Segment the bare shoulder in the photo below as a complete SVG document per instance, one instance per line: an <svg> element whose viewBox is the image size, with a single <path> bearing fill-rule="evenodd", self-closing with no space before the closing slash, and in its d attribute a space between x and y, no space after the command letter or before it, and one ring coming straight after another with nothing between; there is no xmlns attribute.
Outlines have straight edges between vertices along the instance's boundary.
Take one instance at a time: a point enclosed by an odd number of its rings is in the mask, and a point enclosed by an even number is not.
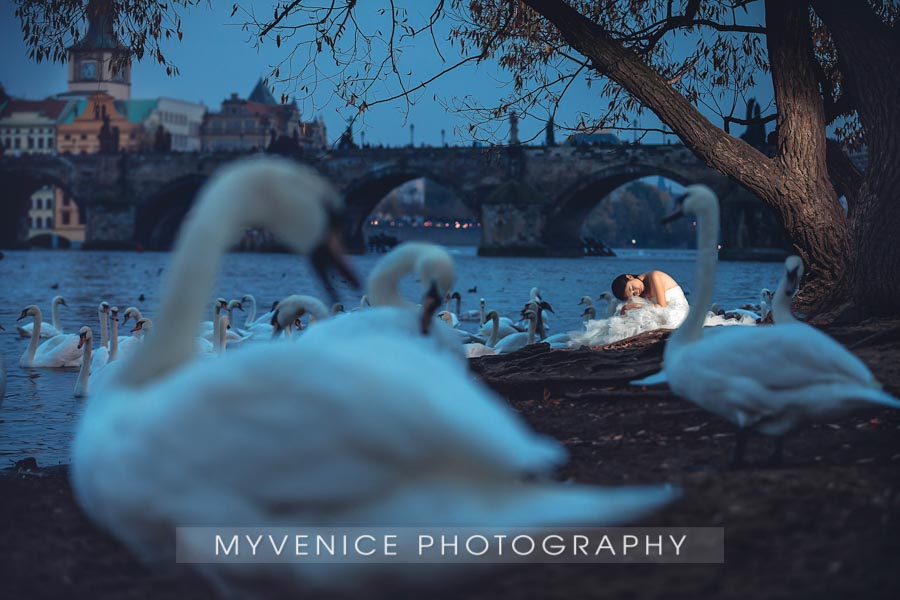
<svg viewBox="0 0 900 600"><path fill-rule="evenodd" d="M658 286L665 290L670 289L679 285L672 277L663 271L655 270L646 273L646 278L651 280L654 286Z"/></svg>

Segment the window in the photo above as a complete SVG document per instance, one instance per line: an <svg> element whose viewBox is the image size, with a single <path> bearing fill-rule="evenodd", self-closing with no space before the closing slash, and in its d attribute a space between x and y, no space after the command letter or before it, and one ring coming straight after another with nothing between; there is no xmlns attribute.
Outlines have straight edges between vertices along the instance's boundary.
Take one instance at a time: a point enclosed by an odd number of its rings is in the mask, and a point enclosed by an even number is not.
<svg viewBox="0 0 900 600"><path fill-rule="evenodd" d="M28 146L29 149L33 149L34 147L34 138L30 137L27 138Z"/></svg>
<svg viewBox="0 0 900 600"><path fill-rule="evenodd" d="M64 211L66 212L62 212L62 224L65 225L69 225L70 223L70 211Z"/></svg>
<svg viewBox="0 0 900 600"><path fill-rule="evenodd" d="M49 215L46 219L46 228L48 229L52 229L52 217L49 217Z"/></svg>
<svg viewBox="0 0 900 600"><path fill-rule="evenodd" d="M37 143L38 141L38 148L42 149L43 147L44 149L44 138L38 138Z"/></svg>
<svg viewBox="0 0 900 600"><path fill-rule="evenodd" d="M65 140L69 140L71 139L71 135L69 134L65 134L64 137Z"/></svg>
<svg viewBox="0 0 900 600"><path fill-rule="evenodd" d="M20 149L20 146L21 138L16 137L14 141L14 148L16 149Z"/></svg>
<svg viewBox="0 0 900 600"><path fill-rule="evenodd" d="M35 229L42 229L43 224L43 220L42 217L36 217L35 220Z"/></svg>
<svg viewBox="0 0 900 600"><path fill-rule="evenodd" d="M70 206L70 198L68 197L64 197L62 205L66 207Z"/></svg>
<svg viewBox="0 0 900 600"><path fill-rule="evenodd" d="M6 149L10 149L11 147L11 142L10 138L5 138L4 141L4 146Z"/></svg>
<svg viewBox="0 0 900 600"><path fill-rule="evenodd" d="M35 208L39 210L43 208L43 201L41 198L37 198L36 200L35 198Z"/></svg>
<svg viewBox="0 0 900 600"><path fill-rule="evenodd" d="M47 139L46 147L49 148L53 148L54 146L54 138L50 137Z"/></svg>
<svg viewBox="0 0 900 600"><path fill-rule="evenodd" d="M86 140L87 138L86 134L81 134L80 137L81 140Z"/></svg>

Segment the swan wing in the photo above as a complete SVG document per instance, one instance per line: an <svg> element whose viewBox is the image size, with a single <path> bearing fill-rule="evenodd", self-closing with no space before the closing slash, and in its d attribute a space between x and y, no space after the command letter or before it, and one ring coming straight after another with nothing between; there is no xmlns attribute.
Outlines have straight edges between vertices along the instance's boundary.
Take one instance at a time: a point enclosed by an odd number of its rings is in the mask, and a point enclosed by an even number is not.
<svg viewBox="0 0 900 600"><path fill-rule="evenodd" d="M49 339L36 348L34 366L43 367L71 367L80 366L82 360L83 352L78 347L79 336L72 334L63 334Z"/></svg>
<svg viewBox="0 0 900 600"><path fill-rule="evenodd" d="M398 340L376 337L360 340L369 360L337 344L277 343L223 356L215 361L195 361L154 386L133 391L108 388L99 392L83 418L92 424L89 434L77 436L73 448L73 483L89 512L123 537L136 527L135 518L158 530L158 519L171 523L265 523L288 517L297 525L338 515L349 525L357 509L399 487L436 474L459 481L518 479L523 473L544 472L564 459L564 451L555 443L532 433L496 396L436 353L411 351ZM159 502L148 508L150 496Z"/></svg>

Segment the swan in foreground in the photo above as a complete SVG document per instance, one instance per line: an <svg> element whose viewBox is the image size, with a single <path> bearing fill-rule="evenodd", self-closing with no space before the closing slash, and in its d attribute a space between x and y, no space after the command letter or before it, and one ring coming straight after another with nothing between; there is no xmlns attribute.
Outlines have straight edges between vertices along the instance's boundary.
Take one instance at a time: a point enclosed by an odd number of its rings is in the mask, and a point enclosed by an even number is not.
<svg viewBox="0 0 900 600"><path fill-rule="evenodd" d="M716 267L719 215L718 199L708 187L694 185L676 201L676 211L667 221L685 214L695 216L697 221L697 296L685 321L669 338L664 351L663 370L673 392L734 423L739 428L733 463L742 464L748 433L754 431L777 437L773 461L780 461L782 456L782 436L806 420L843 415L853 409L874 404L900 408L900 401L886 393L861 361L830 337L790 316L790 300L799 285L803 265L793 256L786 261L786 271L774 297L776 326L770 327L731 327L701 339L706 307L710 304Z"/></svg>
<svg viewBox="0 0 900 600"><path fill-rule="evenodd" d="M79 336L63 334L52 337L39 345L42 326L42 313L36 305L28 305L21 313L17 320L22 320L29 316L34 317L31 339L28 347L19 360L20 366L27 367L51 368L60 367L76 367L81 364L82 354L78 346Z"/></svg>
<svg viewBox="0 0 900 600"><path fill-rule="evenodd" d="M43 323L41 329L40 338L50 338L64 333L59 317L58 310L58 306L68 306L64 297L57 295L51 300L51 324ZM34 323L25 324L17 326L17 330L22 337L31 337L34 325Z"/></svg>
<svg viewBox="0 0 900 600"><path fill-rule="evenodd" d="M295 251L314 255L322 280L327 258L335 259L345 278L353 277L338 255L330 217L340 209L338 193L311 169L283 159L253 157L225 166L205 185L180 232L164 284L156 331L84 408L72 448L71 479L76 498L85 513L144 559L172 565L175 526L270 526L511 526L616 524L642 516L670 501L676 494L669 486L606 489L525 479L531 475L548 473L566 457L560 445L532 433L500 399L438 352L423 351L422 344L410 348L403 337L372 330L348 341L366 353L362 359L337 340L329 343L280 343L260 345L207 362L192 359L194 334L223 255L246 226L264 227ZM305 583L328 587L360 585L363 573L416 570L404 565L315 564L298 562L289 565L229 564L204 565L200 571L223 591L235 594L243 581L258 594L270 585L283 587ZM179 540L187 551L206 542L188 534Z"/></svg>

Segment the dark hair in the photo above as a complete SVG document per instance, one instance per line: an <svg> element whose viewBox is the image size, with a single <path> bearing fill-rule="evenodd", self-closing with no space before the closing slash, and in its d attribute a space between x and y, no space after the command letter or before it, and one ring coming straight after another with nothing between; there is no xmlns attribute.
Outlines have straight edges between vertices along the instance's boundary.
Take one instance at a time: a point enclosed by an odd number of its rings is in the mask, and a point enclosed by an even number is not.
<svg viewBox="0 0 900 600"><path fill-rule="evenodd" d="M625 291L627 282L635 276L628 274L621 274L612 281L611 288L614 295L620 300L626 300Z"/></svg>

